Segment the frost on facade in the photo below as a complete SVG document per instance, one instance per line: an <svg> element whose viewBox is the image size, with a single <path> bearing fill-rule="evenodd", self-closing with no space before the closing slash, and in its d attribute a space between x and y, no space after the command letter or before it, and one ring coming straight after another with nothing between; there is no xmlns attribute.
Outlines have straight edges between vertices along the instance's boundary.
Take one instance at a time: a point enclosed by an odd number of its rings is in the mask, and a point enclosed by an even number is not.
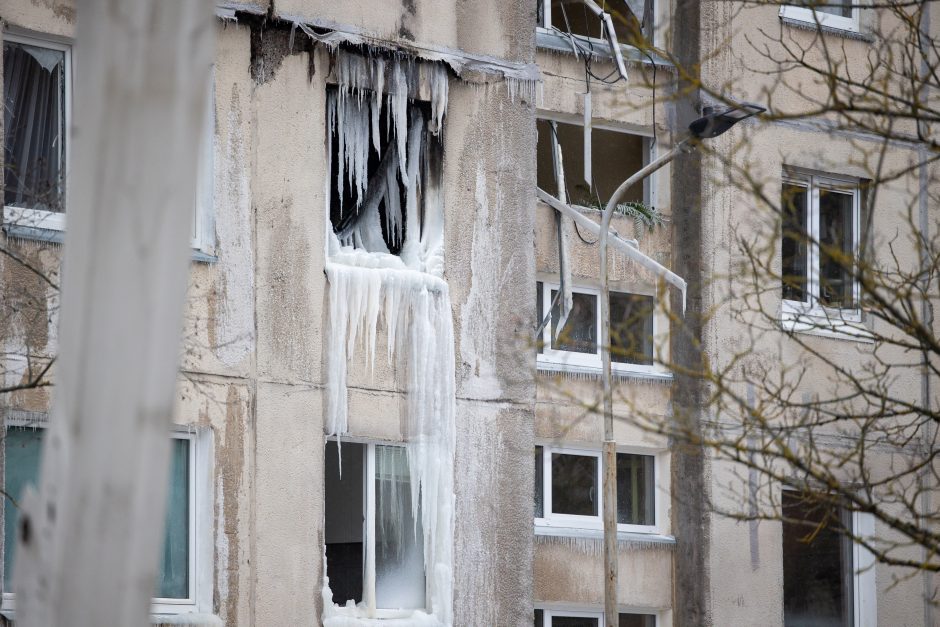
<svg viewBox="0 0 940 627"><path fill-rule="evenodd" d="M441 167L441 133L447 98L447 68L406 58L366 57L342 51L336 57L335 76L338 86L328 89L328 134L331 154L327 276L329 284L328 435L336 438L327 447L326 536L324 592L324 625L356 624L359 618L409 618L409 624L451 624L453 519L454 399L454 343L448 285L443 281ZM386 335L385 360L395 364L398 388L405 391L401 420L405 446L342 443L347 430L347 363L361 351L368 368L374 371L378 336ZM365 520L362 530L349 528L348 521ZM349 515L333 516L340 507Z"/></svg>

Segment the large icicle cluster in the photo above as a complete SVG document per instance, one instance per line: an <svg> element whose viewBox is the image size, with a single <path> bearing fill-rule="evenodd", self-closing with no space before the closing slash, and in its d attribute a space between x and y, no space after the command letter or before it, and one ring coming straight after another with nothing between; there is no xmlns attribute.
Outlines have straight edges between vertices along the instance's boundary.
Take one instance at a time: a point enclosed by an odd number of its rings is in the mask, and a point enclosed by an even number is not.
<svg viewBox="0 0 940 627"><path fill-rule="evenodd" d="M442 264L434 257L439 254L440 232L420 223L419 188L433 183L420 166L427 150L424 118L416 107L409 107L409 101L424 77L430 96L431 114L426 127L432 136L439 136L447 104L449 78L447 68L441 63L417 63L411 58L385 57L368 58L361 55L341 52L336 55L334 72L339 88L328 96L328 130L331 141L336 141L336 183L341 204L347 187L355 200L355 207L339 207L340 214L355 212L358 218L349 222L350 226L336 234L339 247L383 253L390 253L383 237L379 206L384 203L385 231L392 242L401 247L400 255L405 266L431 272ZM382 108L387 107L385 118L388 147L380 145ZM381 157L378 169L369 176L369 150ZM424 189L425 202L431 200L432 209L439 210L440 205L430 198L440 190ZM433 226L440 226L440 220L432 217ZM405 204L401 205L403 187Z"/></svg>
<svg viewBox="0 0 940 627"><path fill-rule="evenodd" d="M396 370L406 392L404 427L411 481L413 513L419 514L424 536L424 555L429 594L429 613L415 612L402 625L452 625L453 462L454 456L455 378L454 338L448 287L445 281L427 274L406 269L356 267L328 262L326 272L330 287L330 324L328 346L328 434L340 436L347 431L347 361L358 347L363 351L366 362L374 367L379 324L383 323L387 335L386 360L396 363ZM331 627L360 624L348 609L333 606L327 580L324 589L324 626Z"/></svg>

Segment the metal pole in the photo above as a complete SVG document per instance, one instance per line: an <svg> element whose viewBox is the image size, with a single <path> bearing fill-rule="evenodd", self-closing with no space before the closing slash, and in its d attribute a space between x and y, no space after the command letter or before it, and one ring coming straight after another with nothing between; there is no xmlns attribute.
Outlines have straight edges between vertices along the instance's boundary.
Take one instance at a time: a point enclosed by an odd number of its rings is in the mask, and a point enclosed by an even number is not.
<svg viewBox="0 0 940 627"><path fill-rule="evenodd" d="M603 447L603 500L605 579L605 627L614 627L619 624L617 602L618 557L617 546L617 497L616 474L616 443L614 439L611 381L610 333L609 289L607 255L609 227L613 211L620 199L627 190L670 162L682 151L689 149L689 139L684 139L669 151L634 174L618 186L605 207L599 232L599 254L601 281L600 311L601 315L601 344L603 371L604 438Z"/></svg>

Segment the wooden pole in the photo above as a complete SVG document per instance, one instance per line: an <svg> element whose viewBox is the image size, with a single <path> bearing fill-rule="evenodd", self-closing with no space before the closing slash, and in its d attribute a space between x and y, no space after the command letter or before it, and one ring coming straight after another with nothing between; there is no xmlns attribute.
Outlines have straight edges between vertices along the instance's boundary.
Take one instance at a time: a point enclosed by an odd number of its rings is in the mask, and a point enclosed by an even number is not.
<svg viewBox="0 0 940 627"><path fill-rule="evenodd" d="M52 416L43 452L40 490L24 497L13 584L17 594L16 623L25 627L56 626L147 625L163 525L169 461L169 428L174 401L183 308L187 283L198 139L203 121L213 46L212 3L207 0L80 0L77 7L78 31L75 56L73 149L68 175L67 229L60 331L61 343Z"/></svg>

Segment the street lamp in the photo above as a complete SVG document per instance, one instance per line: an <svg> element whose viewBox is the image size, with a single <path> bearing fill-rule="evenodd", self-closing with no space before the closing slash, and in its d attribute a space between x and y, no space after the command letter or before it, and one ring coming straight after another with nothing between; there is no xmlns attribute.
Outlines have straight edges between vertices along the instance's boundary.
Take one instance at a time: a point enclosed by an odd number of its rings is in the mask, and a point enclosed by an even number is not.
<svg viewBox="0 0 940 627"><path fill-rule="evenodd" d="M696 148L701 140L717 137L731 128L734 124L765 111L764 107L742 102L716 113L711 106L703 110L704 115L690 123L688 136L675 145L672 149L634 174L618 186L607 203L602 218L599 235L599 249L601 280L601 296L600 300L604 406L603 479L603 507L605 570L605 625L618 625L616 594L617 578L617 524L616 447L614 439L611 381L610 327L609 290L607 258L609 227L614 209L627 190L670 162L681 152L688 152Z"/></svg>

